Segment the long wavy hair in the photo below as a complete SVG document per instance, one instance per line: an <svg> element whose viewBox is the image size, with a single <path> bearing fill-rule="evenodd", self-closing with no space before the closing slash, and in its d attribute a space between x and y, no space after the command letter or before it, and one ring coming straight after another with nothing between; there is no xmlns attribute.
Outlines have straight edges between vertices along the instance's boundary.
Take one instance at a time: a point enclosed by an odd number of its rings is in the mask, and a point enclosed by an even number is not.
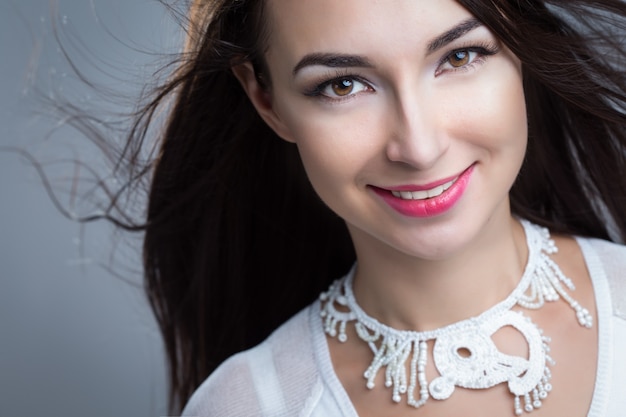
<svg viewBox="0 0 626 417"><path fill-rule="evenodd" d="M295 146L278 138L258 116L230 69L238 63L250 61L260 76L267 71L263 60L268 30L263 0L195 0L186 11L187 42L171 78L156 90L150 102L140 110L119 156L118 167L127 164L128 185L149 177L149 204L144 225L131 227L145 230L144 253L145 287L165 342L169 367L171 413L178 412L199 384L228 356L259 343L276 327L313 300L330 282L345 273L356 257L344 222L321 203L308 182ZM626 63L626 6L622 0L457 0L491 30L522 62L529 128L529 146L522 169L510 193L513 213L560 232L626 242ZM140 163L139 154L163 109L169 118L158 134L158 157Z"/></svg>

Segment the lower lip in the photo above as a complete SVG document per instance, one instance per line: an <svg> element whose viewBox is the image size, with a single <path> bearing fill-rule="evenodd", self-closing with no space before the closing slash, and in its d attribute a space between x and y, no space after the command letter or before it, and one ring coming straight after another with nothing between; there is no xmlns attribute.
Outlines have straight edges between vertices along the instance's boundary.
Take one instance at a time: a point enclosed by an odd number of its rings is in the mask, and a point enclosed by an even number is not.
<svg viewBox="0 0 626 417"><path fill-rule="evenodd" d="M462 197L469 183L473 170L474 165L472 165L460 175L451 187L438 196L422 200L407 200L400 198L394 196L391 191L375 187L371 187L387 204L398 212L406 216L412 217L425 218L441 215L451 209Z"/></svg>

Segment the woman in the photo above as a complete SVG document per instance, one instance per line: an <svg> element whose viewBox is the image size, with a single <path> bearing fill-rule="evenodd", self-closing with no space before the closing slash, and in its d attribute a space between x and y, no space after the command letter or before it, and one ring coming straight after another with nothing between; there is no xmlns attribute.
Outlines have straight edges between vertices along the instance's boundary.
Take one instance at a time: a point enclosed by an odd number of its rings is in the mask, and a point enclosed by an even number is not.
<svg viewBox="0 0 626 417"><path fill-rule="evenodd" d="M615 63L624 53L623 33L626 11L622 1L372 1L209 0L194 2L184 60L174 79L146 109L135 133L141 140L155 110L170 93L175 95L152 181L145 244L147 286L169 353L174 410L198 388L182 414L220 416L345 416L516 415L618 416L625 404L618 392L626 377L626 363L618 353L626 348L626 301L622 273L625 248L596 238L623 241L626 237L625 205L626 75ZM236 352L255 346L300 309L265 342L218 365Z"/></svg>

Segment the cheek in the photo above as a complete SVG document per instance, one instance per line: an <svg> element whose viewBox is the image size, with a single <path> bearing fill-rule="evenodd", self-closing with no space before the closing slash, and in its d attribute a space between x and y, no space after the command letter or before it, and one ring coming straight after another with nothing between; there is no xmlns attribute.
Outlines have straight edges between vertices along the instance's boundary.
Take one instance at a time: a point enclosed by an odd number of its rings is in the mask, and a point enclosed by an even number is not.
<svg viewBox="0 0 626 417"><path fill-rule="evenodd" d="M526 108L521 76L517 71L508 71L506 77L500 72L499 77L485 77L484 81L475 85L469 90L464 93L467 99L454 101L447 99L447 107L451 110L443 116L451 123L450 128L454 133L454 137L466 138L474 144L497 153L511 153L519 159L523 159L527 141L527 119Z"/></svg>
<svg viewBox="0 0 626 417"><path fill-rule="evenodd" d="M320 194L328 193L329 189L340 187L342 183L353 183L360 169L377 156L379 142L374 138L381 136L373 131L371 111L354 111L344 114L337 111L329 111L325 109L317 109L313 106L301 106L296 105L282 110L282 118L291 133L300 153L304 166L313 185ZM327 190L318 189L323 187ZM301 116L306 113L306 117Z"/></svg>
<svg viewBox="0 0 626 417"><path fill-rule="evenodd" d="M524 94L521 80L514 79L509 83L504 83L496 90L492 93L492 100L487 101L485 113L489 115L491 121L490 125L495 137L500 138L505 144L508 143L512 146L519 145L525 146L527 135L527 117Z"/></svg>
<svg viewBox="0 0 626 417"><path fill-rule="evenodd" d="M314 125L299 130L296 143L304 166L308 176L315 190L325 200L333 194L341 191L344 186L353 183L355 174L361 165L363 158L363 150L355 144L359 135L356 131L349 135L344 132L338 132L330 126L319 127Z"/></svg>

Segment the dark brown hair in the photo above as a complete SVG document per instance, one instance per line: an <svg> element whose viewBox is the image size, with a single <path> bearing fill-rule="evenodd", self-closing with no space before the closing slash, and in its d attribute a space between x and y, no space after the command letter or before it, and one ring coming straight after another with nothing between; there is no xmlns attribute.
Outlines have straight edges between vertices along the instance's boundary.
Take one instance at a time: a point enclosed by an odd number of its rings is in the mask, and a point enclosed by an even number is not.
<svg viewBox="0 0 626 417"><path fill-rule="evenodd" d="M262 0L196 0L189 11L187 46L171 79L156 91L153 100L140 111L118 163L131 167L129 184L151 174L144 246L145 286L164 338L169 362L172 413L179 410L199 384L228 356L259 343L282 322L312 301L330 282L345 273L356 258L344 223L319 200L308 182L295 147L279 139L259 118L230 70L234 64L250 60L259 74L265 74L263 55L267 29ZM626 241L626 169L624 158L626 150L626 44L626 8L622 0L458 0L522 60L529 127L529 148L521 172L510 193L513 213L560 232ZM159 111L164 107L170 115L160 135L158 158L140 165L136 156Z"/></svg>
<svg viewBox="0 0 626 417"><path fill-rule="evenodd" d="M206 376L229 355L258 343L291 315L313 300L332 278L344 274L355 258L344 223L323 205L308 182L295 147L278 139L259 117L230 71L234 62L250 59L258 69L263 67L259 41L262 37L262 1L196 2L192 14L192 28L183 63L169 87L176 96L152 179L144 251L146 287L163 334L169 359L173 411L177 410Z"/></svg>

